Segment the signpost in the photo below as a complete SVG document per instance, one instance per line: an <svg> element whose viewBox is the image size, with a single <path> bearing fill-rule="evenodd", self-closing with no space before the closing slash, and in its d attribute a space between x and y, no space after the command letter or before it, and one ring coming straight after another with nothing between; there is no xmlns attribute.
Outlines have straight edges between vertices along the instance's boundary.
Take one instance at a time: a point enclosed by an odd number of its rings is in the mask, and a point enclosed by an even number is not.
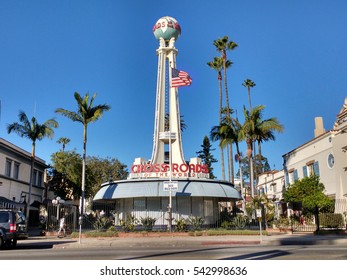
<svg viewBox="0 0 347 280"><path fill-rule="evenodd" d="M262 243L262 209L256 209L256 216L258 217L260 230L260 240Z"/></svg>
<svg viewBox="0 0 347 280"><path fill-rule="evenodd" d="M163 190L166 191L171 191L169 190L173 191L178 190L178 182L176 181L164 181L163 184Z"/></svg>

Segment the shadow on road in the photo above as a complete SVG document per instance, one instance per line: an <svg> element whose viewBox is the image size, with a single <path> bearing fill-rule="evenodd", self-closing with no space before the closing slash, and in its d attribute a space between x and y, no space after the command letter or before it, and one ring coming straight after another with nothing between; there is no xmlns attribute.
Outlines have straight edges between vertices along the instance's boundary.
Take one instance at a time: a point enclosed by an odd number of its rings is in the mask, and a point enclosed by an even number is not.
<svg viewBox="0 0 347 280"><path fill-rule="evenodd" d="M236 257L224 258L220 260L266 260L290 254L290 253L285 251L279 250L271 250L267 251L259 252L247 254L235 256Z"/></svg>

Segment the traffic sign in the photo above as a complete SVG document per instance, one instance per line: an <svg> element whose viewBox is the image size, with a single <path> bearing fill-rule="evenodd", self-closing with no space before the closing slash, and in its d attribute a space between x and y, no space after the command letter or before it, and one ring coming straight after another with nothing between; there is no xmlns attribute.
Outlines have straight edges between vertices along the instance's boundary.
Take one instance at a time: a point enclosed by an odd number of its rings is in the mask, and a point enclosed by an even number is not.
<svg viewBox="0 0 347 280"><path fill-rule="evenodd" d="M178 182L176 181L164 181L163 183L163 187L164 191L177 190L178 190Z"/></svg>

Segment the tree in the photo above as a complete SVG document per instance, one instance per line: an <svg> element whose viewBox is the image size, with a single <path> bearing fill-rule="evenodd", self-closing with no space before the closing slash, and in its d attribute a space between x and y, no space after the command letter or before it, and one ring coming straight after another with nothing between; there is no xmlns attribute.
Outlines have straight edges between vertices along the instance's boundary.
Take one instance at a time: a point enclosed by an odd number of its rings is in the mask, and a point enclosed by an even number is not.
<svg viewBox="0 0 347 280"><path fill-rule="evenodd" d="M64 152L66 146L70 141L70 139L65 137L62 137L58 139L57 142L58 144L62 144L62 152Z"/></svg>
<svg viewBox="0 0 347 280"><path fill-rule="evenodd" d="M58 196L73 200L77 198L81 195L81 174L82 160L81 156L74 151L69 151L65 152L58 152L51 155L52 165L48 173L48 182L50 190L54 192ZM120 163L117 159L111 158L103 158L92 156L88 156L86 159L86 185L85 189L86 197L93 197L100 188L101 184L107 181L114 180L119 180L126 179L128 174L126 170L126 165Z"/></svg>
<svg viewBox="0 0 347 280"><path fill-rule="evenodd" d="M216 48L217 51L221 53L221 57L223 60L224 83L225 92L226 106L227 112L226 117L227 115L227 121L229 120L231 113L229 103L228 85L227 82L227 68L231 66L232 62L228 65L227 52L227 51L231 51L235 49L235 48L239 46L234 42L229 40L228 36L223 36L225 37L214 40L213 44ZM232 145L230 145L229 150L229 159L228 163L230 167L231 171L231 176L233 179L234 175L233 160L233 156Z"/></svg>
<svg viewBox="0 0 347 280"><path fill-rule="evenodd" d="M203 140L203 144L201 146L202 150L201 150L195 153L199 156L198 157L202 159L202 162L208 166L209 174L210 179L214 179L216 178L213 173L213 170L212 163L214 163L218 161L213 157L214 156L210 153L216 149L211 149L212 145L211 145L208 137L206 135Z"/></svg>
<svg viewBox="0 0 347 280"><path fill-rule="evenodd" d="M19 119L19 122L15 122L7 126L8 133L14 132L23 138L28 138L32 143L31 161L30 174L30 178L28 198L27 206L26 211L26 222L28 225L29 216L29 212L31 201L31 197L33 181L33 176L35 159L35 155L36 141L39 140L39 141L46 137L52 139L54 135L54 131L53 129L58 127L58 122L53 119L49 119L42 124L39 124L36 118L32 117L30 121L24 111L20 111L18 115Z"/></svg>
<svg viewBox="0 0 347 280"><path fill-rule="evenodd" d="M89 196L93 197L97 192L100 188L102 183L103 183L115 180L122 180L127 178L128 174L126 169L126 165L122 163L117 159L108 157L106 158L102 158L94 156L90 156L92 157L87 157L87 167L89 180L89 185L88 192Z"/></svg>
<svg viewBox="0 0 347 280"><path fill-rule="evenodd" d="M324 194L325 189L324 184L320 182L319 177L320 176L314 175L296 181L287 188L283 194L283 197L286 202L293 204L293 203L300 204L306 211L315 215L316 221L317 230L319 230L319 214L320 210L324 208L328 208L332 206L333 202L328 196Z"/></svg>
<svg viewBox="0 0 347 280"><path fill-rule="evenodd" d="M254 174L253 170L254 166L253 157L253 144L256 140L258 143L259 158L262 158L260 145L263 141L274 140L274 131L283 132L283 127L276 118L263 119L263 112L266 107L262 105L258 105L249 111L244 106L244 116L245 120L241 130L241 139L246 139L247 149L247 156L249 160L250 172L250 177L252 196L254 195L254 189L253 185L254 181ZM262 161L259 162L262 164ZM263 169L261 166L261 170Z"/></svg>
<svg viewBox="0 0 347 280"><path fill-rule="evenodd" d="M55 196L59 196L68 200L74 200L78 199L81 195L81 190L82 158L76 151L64 151L66 152L59 151L51 155L51 165L47 172L48 184L49 190L54 192Z"/></svg>
<svg viewBox="0 0 347 280"><path fill-rule="evenodd" d="M244 80L244 81L242 85L245 87L247 87L248 91L248 97L250 108L250 110L252 110L251 99L250 92L250 88L254 87L255 86L257 85L252 81L253 80L248 79Z"/></svg>
<svg viewBox="0 0 347 280"><path fill-rule="evenodd" d="M170 114L168 112L165 114L165 118L164 127L165 131L170 131ZM184 116L181 115L180 118L180 129L182 133L187 127L187 125L186 125L184 120Z"/></svg>
<svg viewBox="0 0 347 280"><path fill-rule="evenodd" d="M96 97L96 92L89 100L89 92L82 98L78 92L75 92L74 97L77 103L77 112L67 110L62 108L58 108L55 112L61 114L75 122L80 122L83 126L83 146L82 169L82 176L81 199L81 207L80 205L81 213L82 217L84 210L85 188L86 157L87 134L87 130L89 123L95 122L101 118L104 112L110 110L110 106L106 104L99 105L93 106L93 103Z"/></svg>
<svg viewBox="0 0 347 280"><path fill-rule="evenodd" d="M210 68L215 70L217 71L217 75L219 91L219 101L220 105L219 112L219 123L222 123L223 115L222 110L223 112L223 104L222 83L222 74L223 62L223 58L219 57L214 57L214 60L207 63L207 64ZM225 180L225 175L224 150L220 144L221 165L222 179ZM226 67L229 67L232 63L229 59L226 63Z"/></svg>

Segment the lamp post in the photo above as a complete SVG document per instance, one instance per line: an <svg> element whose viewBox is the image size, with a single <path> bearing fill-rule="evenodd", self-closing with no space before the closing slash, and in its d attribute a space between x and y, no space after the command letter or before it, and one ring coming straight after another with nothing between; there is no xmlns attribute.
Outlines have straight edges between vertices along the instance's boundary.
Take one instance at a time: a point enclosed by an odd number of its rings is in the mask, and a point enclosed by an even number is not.
<svg viewBox="0 0 347 280"><path fill-rule="evenodd" d="M52 204L57 206L57 221L59 221L60 211L60 205L65 203L65 200L62 199L58 196L59 197L55 197L57 198L52 200Z"/></svg>

